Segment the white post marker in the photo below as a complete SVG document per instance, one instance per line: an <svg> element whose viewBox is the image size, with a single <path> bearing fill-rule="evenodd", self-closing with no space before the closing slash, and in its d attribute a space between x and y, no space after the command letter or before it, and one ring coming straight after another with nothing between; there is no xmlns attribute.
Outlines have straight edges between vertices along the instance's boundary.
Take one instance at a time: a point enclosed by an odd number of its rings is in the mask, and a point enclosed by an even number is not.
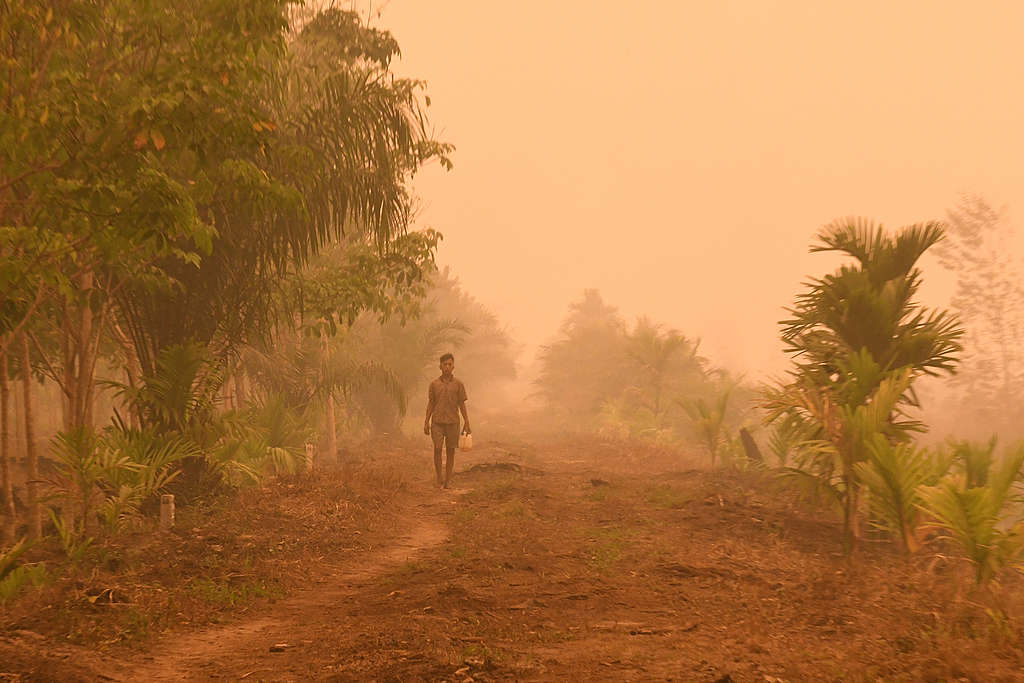
<svg viewBox="0 0 1024 683"><path fill-rule="evenodd" d="M306 469L309 473L313 470L314 458L314 444L310 443L305 443L305 461Z"/></svg>
<svg viewBox="0 0 1024 683"><path fill-rule="evenodd" d="M175 519L175 506L173 494L161 494L160 519L160 528L165 530L173 527Z"/></svg>

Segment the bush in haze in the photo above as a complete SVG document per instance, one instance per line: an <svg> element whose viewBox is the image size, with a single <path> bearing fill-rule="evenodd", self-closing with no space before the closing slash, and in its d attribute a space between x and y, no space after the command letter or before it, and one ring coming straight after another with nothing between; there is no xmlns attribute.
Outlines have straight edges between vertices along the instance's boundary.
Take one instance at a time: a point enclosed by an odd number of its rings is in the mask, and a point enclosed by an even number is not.
<svg viewBox="0 0 1024 683"><path fill-rule="evenodd" d="M534 386L549 418L560 425L613 438L637 438L661 445L704 444L713 460L722 448L736 448L729 434L740 424L749 401L747 392L738 389L739 400L722 399L736 383L724 371L713 369L707 360L698 354L699 343L672 329L668 329L642 316L630 330L615 308L606 304L596 290L586 290L579 301L573 302L555 340L540 349L539 370Z"/></svg>

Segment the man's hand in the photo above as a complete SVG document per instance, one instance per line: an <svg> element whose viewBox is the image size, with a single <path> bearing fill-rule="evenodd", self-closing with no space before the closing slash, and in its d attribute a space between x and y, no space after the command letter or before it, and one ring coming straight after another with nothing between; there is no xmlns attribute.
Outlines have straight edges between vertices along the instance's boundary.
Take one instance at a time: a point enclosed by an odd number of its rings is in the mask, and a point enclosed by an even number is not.
<svg viewBox="0 0 1024 683"><path fill-rule="evenodd" d="M429 436L430 434L430 426L429 422L428 422L424 424L424 434Z"/></svg>
<svg viewBox="0 0 1024 683"><path fill-rule="evenodd" d="M468 423L465 423L463 429L463 433L467 434L471 434L471 429Z"/></svg>

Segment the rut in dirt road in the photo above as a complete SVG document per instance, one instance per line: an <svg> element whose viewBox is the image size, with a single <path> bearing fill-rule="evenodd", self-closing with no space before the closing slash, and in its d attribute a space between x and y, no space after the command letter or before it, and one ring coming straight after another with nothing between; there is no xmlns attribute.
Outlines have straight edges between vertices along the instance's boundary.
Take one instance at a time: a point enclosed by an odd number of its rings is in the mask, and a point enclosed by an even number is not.
<svg viewBox="0 0 1024 683"><path fill-rule="evenodd" d="M321 627L336 621L335 613L341 605L354 599L367 583L409 562L422 552L443 543L450 534L441 512L455 500L452 495L439 495L427 502L421 503L413 525L387 545L367 555L355 555L344 559L335 572L318 580L315 585L273 605L271 611L258 618L183 635L170 635L153 644L151 651L112 676L114 680L136 680L169 681L203 679L246 668L242 675L280 673L281 667L288 665L288 651L300 646L315 646Z"/></svg>

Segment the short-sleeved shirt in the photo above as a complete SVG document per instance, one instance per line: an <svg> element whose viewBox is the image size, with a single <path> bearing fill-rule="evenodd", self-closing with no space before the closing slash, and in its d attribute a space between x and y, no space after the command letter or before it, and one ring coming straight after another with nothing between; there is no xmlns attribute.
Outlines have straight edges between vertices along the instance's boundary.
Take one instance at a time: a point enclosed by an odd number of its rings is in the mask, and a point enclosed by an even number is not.
<svg viewBox="0 0 1024 683"><path fill-rule="evenodd" d="M432 422L440 424L459 424L459 407L461 403L467 400L466 390L464 384L454 376L447 380L442 376L432 381L428 390L428 406L432 407Z"/></svg>

